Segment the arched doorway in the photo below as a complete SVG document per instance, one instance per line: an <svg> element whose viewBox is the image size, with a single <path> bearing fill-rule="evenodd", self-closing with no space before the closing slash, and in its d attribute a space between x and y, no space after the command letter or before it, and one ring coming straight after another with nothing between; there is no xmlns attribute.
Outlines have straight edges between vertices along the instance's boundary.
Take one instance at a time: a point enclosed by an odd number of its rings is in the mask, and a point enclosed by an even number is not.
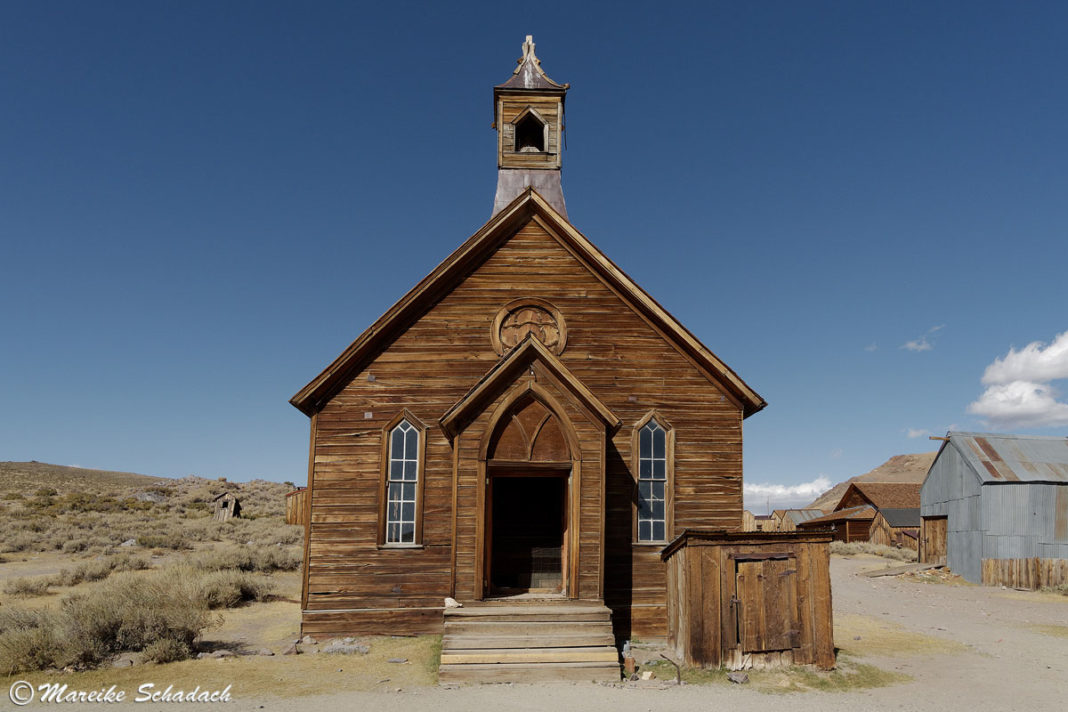
<svg viewBox="0 0 1068 712"><path fill-rule="evenodd" d="M486 454L485 570L486 596L567 596L569 589L569 555L572 550L573 515L571 477L573 471L572 450L568 435L570 425L561 421L554 411L528 391L505 411L492 430Z"/></svg>

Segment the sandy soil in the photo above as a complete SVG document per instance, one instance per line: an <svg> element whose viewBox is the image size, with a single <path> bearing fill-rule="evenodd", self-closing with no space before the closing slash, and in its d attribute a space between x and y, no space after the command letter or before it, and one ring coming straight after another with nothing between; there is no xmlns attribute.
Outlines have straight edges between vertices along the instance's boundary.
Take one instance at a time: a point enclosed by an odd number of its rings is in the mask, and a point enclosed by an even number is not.
<svg viewBox="0 0 1068 712"><path fill-rule="evenodd" d="M833 558L832 569L837 645L850 659L907 675L903 682L880 688L846 692L806 692L771 695L748 686L664 686L659 683L608 685L580 684L490 685L448 689L418 684L399 689L387 682L365 691L336 692L342 665L352 671L359 659L345 661L313 687L322 692L284 699L241 692L227 709L296 712L311 708L368 709L384 712L430 708L440 712L497 709L513 711L612 710L706 710L786 704L798 712L830 710L1025 710L1068 710L1068 597L965 585L948 585L889 577L871 579L858 575L861 571L887 566L884 558ZM313 669L305 666L320 655L267 659L278 668L272 674L295 675L302 691L307 691ZM124 679L134 674L165 688L168 666L122 670ZM233 620L219 638L247 636L255 627L254 620ZM239 679L240 669L215 661L194 661L177 665L212 664L211 684L219 684L221 670L231 669ZM112 709L174 709L175 704L108 705ZM267 637L289 635L280 623ZM108 681L108 671L98 671L102 681ZM122 685L133 693L137 685Z"/></svg>

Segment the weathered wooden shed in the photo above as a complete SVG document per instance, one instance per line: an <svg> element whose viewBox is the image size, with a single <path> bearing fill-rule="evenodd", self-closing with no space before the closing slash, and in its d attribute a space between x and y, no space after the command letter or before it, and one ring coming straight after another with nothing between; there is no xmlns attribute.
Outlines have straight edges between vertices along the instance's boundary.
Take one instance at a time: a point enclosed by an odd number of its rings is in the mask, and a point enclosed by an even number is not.
<svg viewBox="0 0 1068 712"><path fill-rule="evenodd" d="M241 510L240 500L231 492L225 492L216 496L213 500L213 519L217 521L223 521L240 516Z"/></svg>
<svg viewBox="0 0 1068 712"><path fill-rule="evenodd" d="M1068 442L1066 438L966 432L948 432L922 486L920 560L932 563L944 561L953 572L974 583L1033 588L1068 583Z"/></svg>
<svg viewBox="0 0 1068 712"><path fill-rule="evenodd" d="M303 525L307 523L308 506L307 491L306 487L302 487L285 494L285 523L293 525Z"/></svg>
<svg viewBox="0 0 1068 712"><path fill-rule="evenodd" d="M829 558L829 532L794 533L750 533L686 530L665 548L661 555L667 565L669 642L688 665L744 669L796 664L813 664L826 670L835 666Z"/></svg>
<svg viewBox="0 0 1068 712"><path fill-rule="evenodd" d="M917 552L920 523L920 508L886 508L879 510L871 524L869 532L869 541L875 544L908 549Z"/></svg>
<svg viewBox="0 0 1068 712"><path fill-rule="evenodd" d="M872 522L876 514L876 508L866 504L832 512L826 515L812 518L797 524L797 531L811 531L829 529L833 532L833 539L844 543L868 541Z"/></svg>

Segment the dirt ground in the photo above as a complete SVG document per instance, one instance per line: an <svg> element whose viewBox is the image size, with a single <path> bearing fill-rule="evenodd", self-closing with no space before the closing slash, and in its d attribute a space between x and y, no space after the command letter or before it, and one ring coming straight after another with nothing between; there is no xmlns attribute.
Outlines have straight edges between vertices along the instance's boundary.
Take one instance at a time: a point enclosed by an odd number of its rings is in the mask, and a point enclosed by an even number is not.
<svg viewBox="0 0 1068 712"><path fill-rule="evenodd" d="M875 666L898 675L900 681L881 687L849 691L775 692L774 677L763 673L761 685L668 685L658 682L616 685L572 684L499 685L447 688L428 685L426 676L374 679L367 690L345 691L347 679L361 664L360 657L332 656L328 671L311 656L192 661L171 666L146 666L93 673L93 684L118 683L132 695L141 680L165 687L171 674L186 684L203 670L205 685L220 685L232 673L237 691L227 709L299 712L309 708L368 709L384 712L432 708L439 712L466 712L473 709L545 710L673 710L705 710L787 703L796 712L832 710L1068 710L1068 597L974 586L936 578L862 577L860 572L889 565L884 558L832 558L832 569L836 643L848 661ZM218 645L226 639L246 638L248 645L280 641L291 635L291 610L249 610L212 634ZM258 687L244 684L244 667L269 665L281 685L290 677L300 692L290 698L254 692ZM173 703L107 705L112 709L142 710L173 708ZM379 669L402 671L383 660ZM281 608L292 603L281 601L271 605ZM280 593L291 594L289 581ZM407 655L420 654L416 645Z"/></svg>

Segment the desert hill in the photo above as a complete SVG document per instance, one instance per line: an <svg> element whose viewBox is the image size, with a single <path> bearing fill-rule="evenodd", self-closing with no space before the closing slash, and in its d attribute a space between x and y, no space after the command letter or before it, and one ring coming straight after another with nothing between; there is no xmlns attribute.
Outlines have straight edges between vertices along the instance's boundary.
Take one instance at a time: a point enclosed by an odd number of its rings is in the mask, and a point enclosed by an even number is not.
<svg viewBox="0 0 1068 712"><path fill-rule="evenodd" d="M127 487L145 487L165 485L174 481L168 478L130 473L99 470L50 464L35 461L27 462L7 462L0 462L0 491L20 490L28 494L41 487L50 487L60 490L90 486L96 488Z"/></svg>
<svg viewBox="0 0 1068 712"><path fill-rule="evenodd" d="M892 457L886 462L867 473L856 476L837 484L814 501L808 507L829 511L836 505L850 484L854 482L865 482L922 483L938 452L923 453L898 455Z"/></svg>

